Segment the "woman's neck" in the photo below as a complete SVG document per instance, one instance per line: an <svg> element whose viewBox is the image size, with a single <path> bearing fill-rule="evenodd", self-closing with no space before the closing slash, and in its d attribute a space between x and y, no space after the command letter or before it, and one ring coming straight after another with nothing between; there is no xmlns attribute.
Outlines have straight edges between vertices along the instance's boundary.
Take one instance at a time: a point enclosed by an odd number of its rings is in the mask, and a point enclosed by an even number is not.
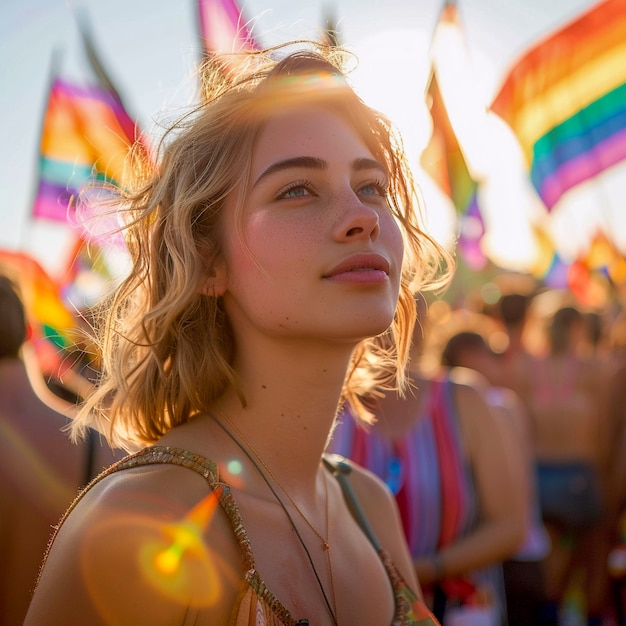
<svg viewBox="0 0 626 626"><path fill-rule="evenodd" d="M285 482L307 480L316 475L321 455L334 419L351 353L343 345L340 350L329 346L313 346L309 344L296 349L288 345L280 354L277 350L250 354L236 360L235 367L245 400L244 407L234 390L230 390L212 407L216 416L225 415L272 468Z"/></svg>
<svg viewBox="0 0 626 626"><path fill-rule="evenodd" d="M221 399L212 413L237 439L241 440L265 461L288 489L290 482L308 481L316 475L320 460L336 413L339 395L334 393L331 399L326 391L318 397L303 390L300 398L292 397L298 388L292 387L287 391L289 383L285 383L285 397L278 401L274 398L275 394L270 398L252 398L246 407L242 407L238 398L231 398L229 393Z"/></svg>

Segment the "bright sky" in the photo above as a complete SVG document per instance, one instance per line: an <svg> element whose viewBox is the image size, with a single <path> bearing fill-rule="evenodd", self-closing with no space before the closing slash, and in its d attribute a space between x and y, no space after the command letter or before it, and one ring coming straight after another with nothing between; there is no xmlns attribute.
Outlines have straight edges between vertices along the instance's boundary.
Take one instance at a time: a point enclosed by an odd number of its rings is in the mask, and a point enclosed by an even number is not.
<svg viewBox="0 0 626 626"><path fill-rule="evenodd" d="M59 237L53 224L32 224L28 218L35 184L40 126L46 100L52 51L59 50L61 68L67 77L85 81L90 74L79 41L71 6L87 10L101 56L122 95L131 114L137 116L143 129L152 132L159 120L172 118L195 98L193 71L200 52L195 21L196 0L1 0L0 15L0 247L29 249L50 267L58 257ZM419 153L429 138L430 126L424 102L424 91L429 69L428 50L443 0L339 0L322 2L307 0L240 0L246 17L252 21L254 34L264 45L317 35L327 6L338 21L342 43L354 51L361 61L353 79L364 100L390 116L399 125L417 168ZM488 104L512 63L528 45L595 3L589 0L457 0L469 55L465 84L442 85L445 94L457 87L451 112L476 172L487 172L505 153L515 155L515 144L502 128L476 126L471 115L475 107ZM532 207L534 200L515 160L483 190L496 229L496 252L512 260L524 257L521 216ZM450 207L427 178L423 179L418 170L431 230L443 242L448 235Z"/></svg>

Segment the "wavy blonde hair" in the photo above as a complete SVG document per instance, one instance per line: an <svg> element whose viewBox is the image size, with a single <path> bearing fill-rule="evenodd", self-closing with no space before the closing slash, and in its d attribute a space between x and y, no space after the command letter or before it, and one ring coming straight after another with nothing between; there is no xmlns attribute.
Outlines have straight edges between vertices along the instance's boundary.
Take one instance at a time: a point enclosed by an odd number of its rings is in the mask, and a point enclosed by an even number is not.
<svg viewBox="0 0 626 626"><path fill-rule="evenodd" d="M111 445L130 449L155 442L164 433L207 409L232 384L245 404L232 364L233 336L219 299L200 292L221 254L219 226L226 199L234 193L240 207L248 178L253 144L265 121L286 103L315 103L329 108L347 120L390 174L389 205L403 232L405 250L398 309L385 341L374 338L362 341L357 347L344 383L343 398L366 420L369 415L360 398L374 389L404 388L404 373L415 317L414 291L443 286L452 265L449 255L420 228L420 206L402 143L388 119L364 104L349 85L342 69L348 56L344 51L304 41L267 50L234 56L235 63L225 65L223 56L209 59L202 69L203 87L201 104L168 130L160 144L157 164L136 158L123 190L117 189L117 209L125 224L123 230L133 266L127 277L100 308L99 341L103 372L95 393L86 400L72 427L75 439L91 424L106 435Z"/></svg>

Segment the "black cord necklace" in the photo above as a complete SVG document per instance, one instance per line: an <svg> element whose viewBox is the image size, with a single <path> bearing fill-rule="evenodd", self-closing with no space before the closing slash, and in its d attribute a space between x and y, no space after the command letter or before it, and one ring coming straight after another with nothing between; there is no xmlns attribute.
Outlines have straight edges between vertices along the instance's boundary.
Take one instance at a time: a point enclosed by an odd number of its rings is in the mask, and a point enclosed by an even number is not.
<svg viewBox="0 0 626 626"><path fill-rule="evenodd" d="M255 468L273 495L285 514L307 557L317 582L334 625L338 626L338 622L335 613L328 598L320 578L309 550L285 504L276 491L265 471L261 467L255 458L256 454L249 450L243 442L239 441L231 431L213 414L209 414L216 423L241 450L246 456ZM301 619L296 623L301 626L308 626L310 620L306 619Z"/></svg>

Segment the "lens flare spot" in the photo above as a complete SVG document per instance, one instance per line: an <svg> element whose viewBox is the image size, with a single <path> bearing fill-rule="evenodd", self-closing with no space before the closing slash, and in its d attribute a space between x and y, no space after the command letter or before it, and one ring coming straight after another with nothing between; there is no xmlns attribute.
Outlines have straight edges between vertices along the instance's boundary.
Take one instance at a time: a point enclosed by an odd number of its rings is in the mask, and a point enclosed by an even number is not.
<svg viewBox="0 0 626 626"><path fill-rule="evenodd" d="M240 475L242 472L243 467L242 466L241 462L238 460L233 460L228 462L227 467L228 472L233 475Z"/></svg>
<svg viewBox="0 0 626 626"><path fill-rule="evenodd" d="M236 489L242 489L245 484L243 466L241 462L236 459L232 459L223 464L218 464L218 470L220 475L223 476L227 483L232 487Z"/></svg>
<svg viewBox="0 0 626 626"><path fill-rule="evenodd" d="M152 517L136 514L120 515L94 526L86 542L82 558L83 572L92 596L102 615L110 623L130 623L124 613L125 609L110 602L109 590L119 586L119 568L123 567L151 587L158 596L185 606L203 607L213 605L223 593L224 584L231 584L237 575L222 555L207 546L205 540L206 532L212 521L223 490L218 488L203 499L177 522L160 523ZM111 537L116 537L116 541L111 542Z"/></svg>
<svg viewBox="0 0 626 626"><path fill-rule="evenodd" d="M194 507L181 521L163 526L159 539L145 543L140 551L139 560L145 576L151 584L167 595L183 600L191 594L198 601L197 588L202 585L201 604L210 604L216 600L221 589L220 580L203 541L203 534L210 523L221 494L221 488L210 494Z"/></svg>
<svg viewBox="0 0 626 626"><path fill-rule="evenodd" d="M181 552L173 546L156 554L154 563L156 570L166 575L172 575L180 564Z"/></svg>

